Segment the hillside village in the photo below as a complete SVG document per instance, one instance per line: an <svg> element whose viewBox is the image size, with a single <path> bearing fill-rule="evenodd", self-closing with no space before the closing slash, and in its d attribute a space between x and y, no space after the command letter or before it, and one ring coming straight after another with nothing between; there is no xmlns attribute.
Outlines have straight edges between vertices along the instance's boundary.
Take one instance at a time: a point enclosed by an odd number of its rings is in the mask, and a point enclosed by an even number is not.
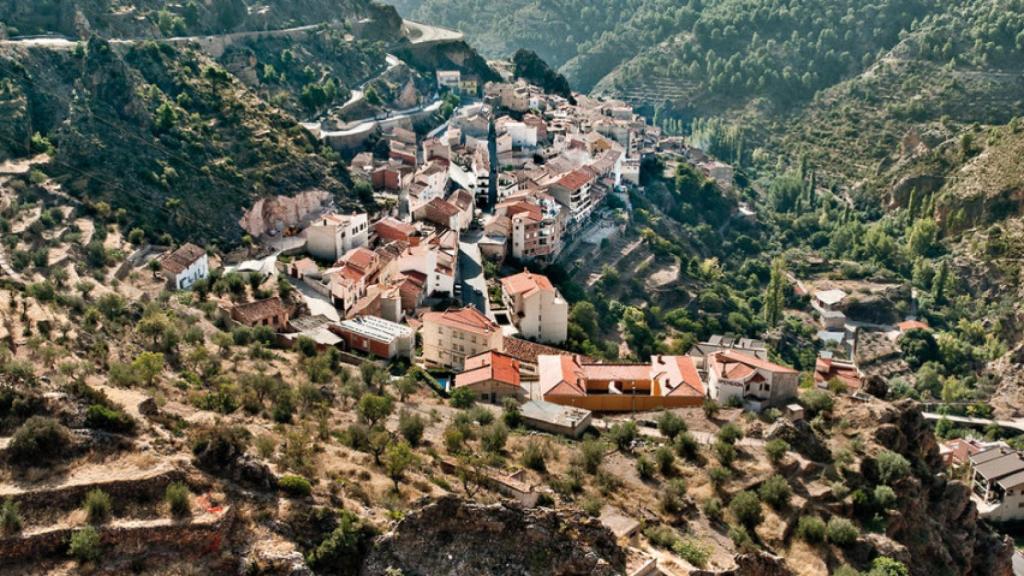
<svg viewBox="0 0 1024 576"><path fill-rule="evenodd" d="M913 403L892 390L922 385L931 363L913 361L938 349L918 291L881 274L841 275L815 254L743 268L749 293L769 284L757 316L778 315L761 330L723 316L680 338L681 330L737 304L712 305L689 278L722 279L717 252L700 245L659 191L696 182L692 224L719 239L732 226L749 235L767 217L744 173L683 136L665 134L624 101L573 94L571 100L514 76L505 62L493 62L499 81L459 67L438 67L356 120L338 120L370 98L372 80L295 130L345 161L356 203L319 189L258 199L237 223L242 241L227 248L134 228L125 210L71 196L44 172L48 150L0 164L0 563L0 574L142 573L351 574L606 574L694 576L1009 574L1022 558L1009 536L1024 515L1024 419L996 416L965 395ZM685 300L652 344L633 337L636 319L659 319L679 299ZM578 306L615 289L617 313L583 322ZM412 72L390 52L380 78ZM810 198L839 196L810 178ZM462 37L406 21L403 30Z"/></svg>

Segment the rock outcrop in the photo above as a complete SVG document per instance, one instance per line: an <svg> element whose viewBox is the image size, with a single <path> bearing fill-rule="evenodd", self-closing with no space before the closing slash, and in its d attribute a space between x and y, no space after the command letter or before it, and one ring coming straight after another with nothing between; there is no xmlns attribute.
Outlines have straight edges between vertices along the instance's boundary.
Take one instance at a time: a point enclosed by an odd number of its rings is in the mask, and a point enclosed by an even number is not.
<svg viewBox="0 0 1024 576"><path fill-rule="evenodd" d="M379 538L360 572L365 576L384 575L389 568L398 569L407 576L426 575L436 576L474 574L521 576L525 575L550 576L600 576L624 573L626 559L613 534L596 520L575 514L570 515L543 508L526 509L512 504L483 505L466 501L454 496L446 496L426 504L409 514L388 533Z"/></svg>

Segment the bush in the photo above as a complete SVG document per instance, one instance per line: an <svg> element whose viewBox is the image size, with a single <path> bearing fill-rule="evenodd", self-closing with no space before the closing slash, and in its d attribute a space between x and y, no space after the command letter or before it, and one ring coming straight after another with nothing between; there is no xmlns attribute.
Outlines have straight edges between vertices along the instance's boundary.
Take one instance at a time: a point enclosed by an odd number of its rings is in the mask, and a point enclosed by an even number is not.
<svg viewBox="0 0 1024 576"><path fill-rule="evenodd" d="M100 404L93 404L87 409L85 423L86 427L94 429L98 429L116 433L130 433L134 431L135 427L135 422L133 418L120 410L116 410Z"/></svg>
<svg viewBox="0 0 1024 576"><path fill-rule="evenodd" d="M667 514L672 515L681 514L685 509L687 502L686 497L687 485L684 479L674 479L667 484L662 492L659 500L662 511Z"/></svg>
<svg viewBox="0 0 1024 576"><path fill-rule="evenodd" d="M718 440L733 446L738 440L743 439L744 433L740 427L733 423L728 423L719 430L717 436Z"/></svg>
<svg viewBox="0 0 1024 576"><path fill-rule="evenodd" d="M644 536L656 547L663 548L672 548L679 539L674 529L666 525L657 525L645 528L643 532Z"/></svg>
<svg viewBox="0 0 1024 576"><path fill-rule="evenodd" d="M71 438L68 430L54 419L40 416L33 416L26 421L14 434L8 446L7 453L11 463L37 463L54 459L62 455L71 443Z"/></svg>
<svg viewBox="0 0 1024 576"><path fill-rule="evenodd" d="M102 552L99 533L92 526L88 526L76 531L70 539L69 554L81 563L98 560Z"/></svg>
<svg viewBox="0 0 1024 576"><path fill-rule="evenodd" d="M732 470L721 466L712 468L708 472L709 480L713 487L720 488L732 477Z"/></svg>
<svg viewBox="0 0 1024 576"><path fill-rule="evenodd" d="M675 470L675 455L670 447L664 445L655 450L655 461L657 464L658 469L662 475L669 476L673 474Z"/></svg>
<svg viewBox="0 0 1024 576"><path fill-rule="evenodd" d="M469 413L471 419L482 426L486 426L490 424L494 421L494 414L489 409L482 406L474 406Z"/></svg>
<svg viewBox="0 0 1024 576"><path fill-rule="evenodd" d="M845 565L840 566L833 572L832 576L861 576L861 572L849 565Z"/></svg>
<svg viewBox="0 0 1024 576"><path fill-rule="evenodd" d="M348 510L342 510L338 519L337 527L307 556L307 561L310 567L318 573L325 573L354 574L358 572L377 532L371 525L365 523L355 514Z"/></svg>
<svg viewBox="0 0 1024 576"><path fill-rule="evenodd" d="M505 446L509 433L507 428L503 422L496 422L484 428L481 434L481 446L487 451L496 454L501 453Z"/></svg>
<svg viewBox="0 0 1024 576"><path fill-rule="evenodd" d="M581 508L588 516L595 517L599 517L604 504L604 499L597 495L591 495L581 500Z"/></svg>
<svg viewBox="0 0 1024 576"><path fill-rule="evenodd" d="M715 497L713 497L706 500L703 505L704 514L710 519L715 520L720 520L722 515L722 503L720 499Z"/></svg>
<svg viewBox="0 0 1024 576"><path fill-rule="evenodd" d="M470 389L464 387L462 388L457 388L450 394L450 403L454 408L461 409L467 409L473 406L475 402L475 397L473 393Z"/></svg>
<svg viewBox="0 0 1024 576"><path fill-rule="evenodd" d="M608 432L608 436L611 442L621 451L625 451L630 450L634 441L638 435L638 431L636 423L632 421L625 421L617 423L610 428Z"/></svg>
<svg viewBox="0 0 1024 576"><path fill-rule="evenodd" d="M669 439L675 439L681 433L686 431L687 427L684 419L674 412L667 411L663 411L657 420L658 428L662 435Z"/></svg>
<svg viewBox="0 0 1024 576"><path fill-rule="evenodd" d="M695 460L699 457L700 451L700 445L690 432L683 432L675 437L674 446L677 454L681 457L691 461Z"/></svg>
<svg viewBox="0 0 1024 576"><path fill-rule="evenodd" d="M7 498L0 507L0 533L7 536L18 534L22 529L22 521L20 516L19 507L17 503Z"/></svg>
<svg viewBox="0 0 1024 576"><path fill-rule="evenodd" d="M815 388L805 392L800 396L799 401L810 414L812 416L822 413L832 411L834 404L834 400L831 394L823 390Z"/></svg>
<svg viewBox="0 0 1024 576"><path fill-rule="evenodd" d="M588 474L595 474L598 470L604 458L606 448L604 443L598 440L592 439L586 439L581 444L579 454L579 460L582 467Z"/></svg>
<svg viewBox="0 0 1024 576"><path fill-rule="evenodd" d="M722 466L729 467L733 464L737 456L737 451L734 445L721 440L717 440L714 446L715 456Z"/></svg>
<svg viewBox="0 0 1024 576"><path fill-rule="evenodd" d="M877 485L873 492L874 501L882 510L887 510L893 507L897 499L896 495L893 489L885 485Z"/></svg>
<svg viewBox="0 0 1024 576"><path fill-rule="evenodd" d="M859 536L859 531L851 521L845 518L837 517L833 517L827 522L826 535L829 542L838 546L844 547L854 543Z"/></svg>
<svg viewBox="0 0 1024 576"><path fill-rule="evenodd" d="M252 434L242 426L225 426L217 425L201 428L192 438L192 449L200 466L205 468L218 469L229 466L245 453Z"/></svg>
<svg viewBox="0 0 1024 576"><path fill-rule="evenodd" d="M292 497L306 497L310 495L312 490L311 483L304 477L296 475L284 475L279 479L278 484L280 490Z"/></svg>
<svg viewBox="0 0 1024 576"><path fill-rule="evenodd" d="M781 439L772 439L766 443L765 448L770 461L774 464L778 464L789 450L790 446L787 442Z"/></svg>
<svg viewBox="0 0 1024 576"><path fill-rule="evenodd" d="M165 491L165 500L168 504L170 509L171 515L176 518L182 518L190 515L191 511L190 497L190 493L187 485L181 482L175 482L168 485Z"/></svg>
<svg viewBox="0 0 1024 576"><path fill-rule="evenodd" d="M761 499L777 510L783 509L788 504L792 494L792 491L788 482L785 478L777 474L766 479L759 489L759 494Z"/></svg>
<svg viewBox="0 0 1024 576"><path fill-rule="evenodd" d="M888 485L905 477L910 473L910 464L908 460L898 453L887 450L885 450L876 457L876 461L878 476L882 484Z"/></svg>
<svg viewBox="0 0 1024 576"><path fill-rule="evenodd" d="M111 500L108 494L99 489L93 489L87 493L84 503L84 507L87 515L87 522L90 524L102 524L108 521L111 516Z"/></svg>
<svg viewBox="0 0 1024 576"><path fill-rule="evenodd" d="M635 465L638 476L643 480L649 480L653 478L655 470L655 465L647 456L642 455L637 458Z"/></svg>
<svg viewBox="0 0 1024 576"><path fill-rule="evenodd" d="M692 538L684 538L675 542L672 549L676 554L694 566L701 568L705 568L711 555L711 549L699 540Z"/></svg>
<svg viewBox="0 0 1024 576"><path fill-rule="evenodd" d="M909 576L910 572L907 566L901 562L889 557L883 556L879 556L874 559L870 570L866 576Z"/></svg>
<svg viewBox="0 0 1024 576"><path fill-rule="evenodd" d="M444 431L444 441L446 449L450 454L456 454L462 451L465 441L465 436L458 426L454 424L449 424Z"/></svg>
<svg viewBox="0 0 1024 576"><path fill-rule="evenodd" d="M814 544L823 542L826 534L826 526L824 521L818 517L814 516L800 516L797 528L797 535L806 542Z"/></svg>
<svg viewBox="0 0 1024 576"><path fill-rule="evenodd" d="M510 428L517 428L522 422L522 418L519 403L515 398L508 397L504 399L502 403L503 407L503 419L506 425Z"/></svg>
<svg viewBox="0 0 1024 576"><path fill-rule="evenodd" d="M423 418L418 414L405 410L400 411L398 427L401 434L411 446L416 446L420 443L426 424Z"/></svg>
<svg viewBox="0 0 1024 576"><path fill-rule="evenodd" d="M522 465L530 469L540 472L546 471L546 461L544 448L538 440L534 439L530 439L525 446L521 459Z"/></svg>
<svg viewBox="0 0 1024 576"><path fill-rule="evenodd" d="M755 493L748 491L741 491L734 496L730 502L729 508L738 521L745 526L753 527L759 524L763 518L760 499Z"/></svg>

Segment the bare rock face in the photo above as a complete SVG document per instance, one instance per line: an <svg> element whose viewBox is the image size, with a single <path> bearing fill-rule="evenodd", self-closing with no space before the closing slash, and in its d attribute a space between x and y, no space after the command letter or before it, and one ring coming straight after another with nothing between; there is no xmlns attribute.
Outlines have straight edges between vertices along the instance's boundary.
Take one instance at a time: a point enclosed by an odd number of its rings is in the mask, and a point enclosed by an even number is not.
<svg viewBox="0 0 1024 576"><path fill-rule="evenodd" d="M795 422L784 419L779 419L768 428L764 435L766 440L783 439L797 452L816 462L825 462L832 456L828 449L814 433L809 424L803 420Z"/></svg>
<svg viewBox="0 0 1024 576"><path fill-rule="evenodd" d="M310 190L291 197L281 196L258 199L249 211L245 213L239 223L241 227L254 237L260 236L272 230L280 231L289 226L297 225L310 215L322 209L325 204L332 198L326 190Z"/></svg>
<svg viewBox="0 0 1024 576"><path fill-rule="evenodd" d="M923 576L945 573L956 574L983 574L995 576L1007 576L1011 574L1012 543L1001 537L979 521L977 510L971 501L969 488L961 483L948 481L937 473L943 468L938 446L929 424L923 419L919 406L910 401L900 401L873 414L879 425L875 432L875 440L886 448L900 453L911 462L915 474L893 484L900 507L889 519L885 536L906 548L906 556L914 560L909 564L912 575ZM867 478L873 476L874 462L866 459L861 468Z"/></svg>
<svg viewBox="0 0 1024 576"><path fill-rule="evenodd" d="M485 505L468 502L454 496L446 496L426 504L400 521L391 532L379 538L360 572L365 576L385 575L389 568L398 569L406 576L451 576L468 574L502 576L603 576L624 573L626 559L613 534L596 520L578 515L569 515L542 508L525 509L511 504Z"/></svg>
<svg viewBox="0 0 1024 576"><path fill-rule="evenodd" d="M742 554L735 556L736 568L720 571L700 570L690 572L690 576L791 576L792 572L786 567L784 561L779 557L762 552L760 553Z"/></svg>

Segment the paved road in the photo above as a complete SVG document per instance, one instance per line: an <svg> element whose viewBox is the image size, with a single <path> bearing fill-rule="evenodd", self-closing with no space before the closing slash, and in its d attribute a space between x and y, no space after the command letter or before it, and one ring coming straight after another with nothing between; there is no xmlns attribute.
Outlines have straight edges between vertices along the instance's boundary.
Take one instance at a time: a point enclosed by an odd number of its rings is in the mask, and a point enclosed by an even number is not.
<svg viewBox="0 0 1024 576"><path fill-rule="evenodd" d="M930 412L922 412L924 419L936 421L945 419L956 423L981 426L988 426L994 424L1000 427L1014 430L1020 432L1024 432L1024 419L1006 420L997 420L967 416L949 415Z"/></svg>
<svg viewBox="0 0 1024 576"><path fill-rule="evenodd" d="M412 44L425 44L435 42L452 42L464 40L464 34L458 31L416 22L409 20L404 20L402 27L403 32Z"/></svg>
<svg viewBox="0 0 1024 576"><path fill-rule="evenodd" d="M462 286L462 302L467 305L472 305L485 314L489 314L489 299L487 293L487 286L482 263L482 256L477 244L482 236L482 231L470 231L461 236L459 246L458 265L459 281Z"/></svg>

